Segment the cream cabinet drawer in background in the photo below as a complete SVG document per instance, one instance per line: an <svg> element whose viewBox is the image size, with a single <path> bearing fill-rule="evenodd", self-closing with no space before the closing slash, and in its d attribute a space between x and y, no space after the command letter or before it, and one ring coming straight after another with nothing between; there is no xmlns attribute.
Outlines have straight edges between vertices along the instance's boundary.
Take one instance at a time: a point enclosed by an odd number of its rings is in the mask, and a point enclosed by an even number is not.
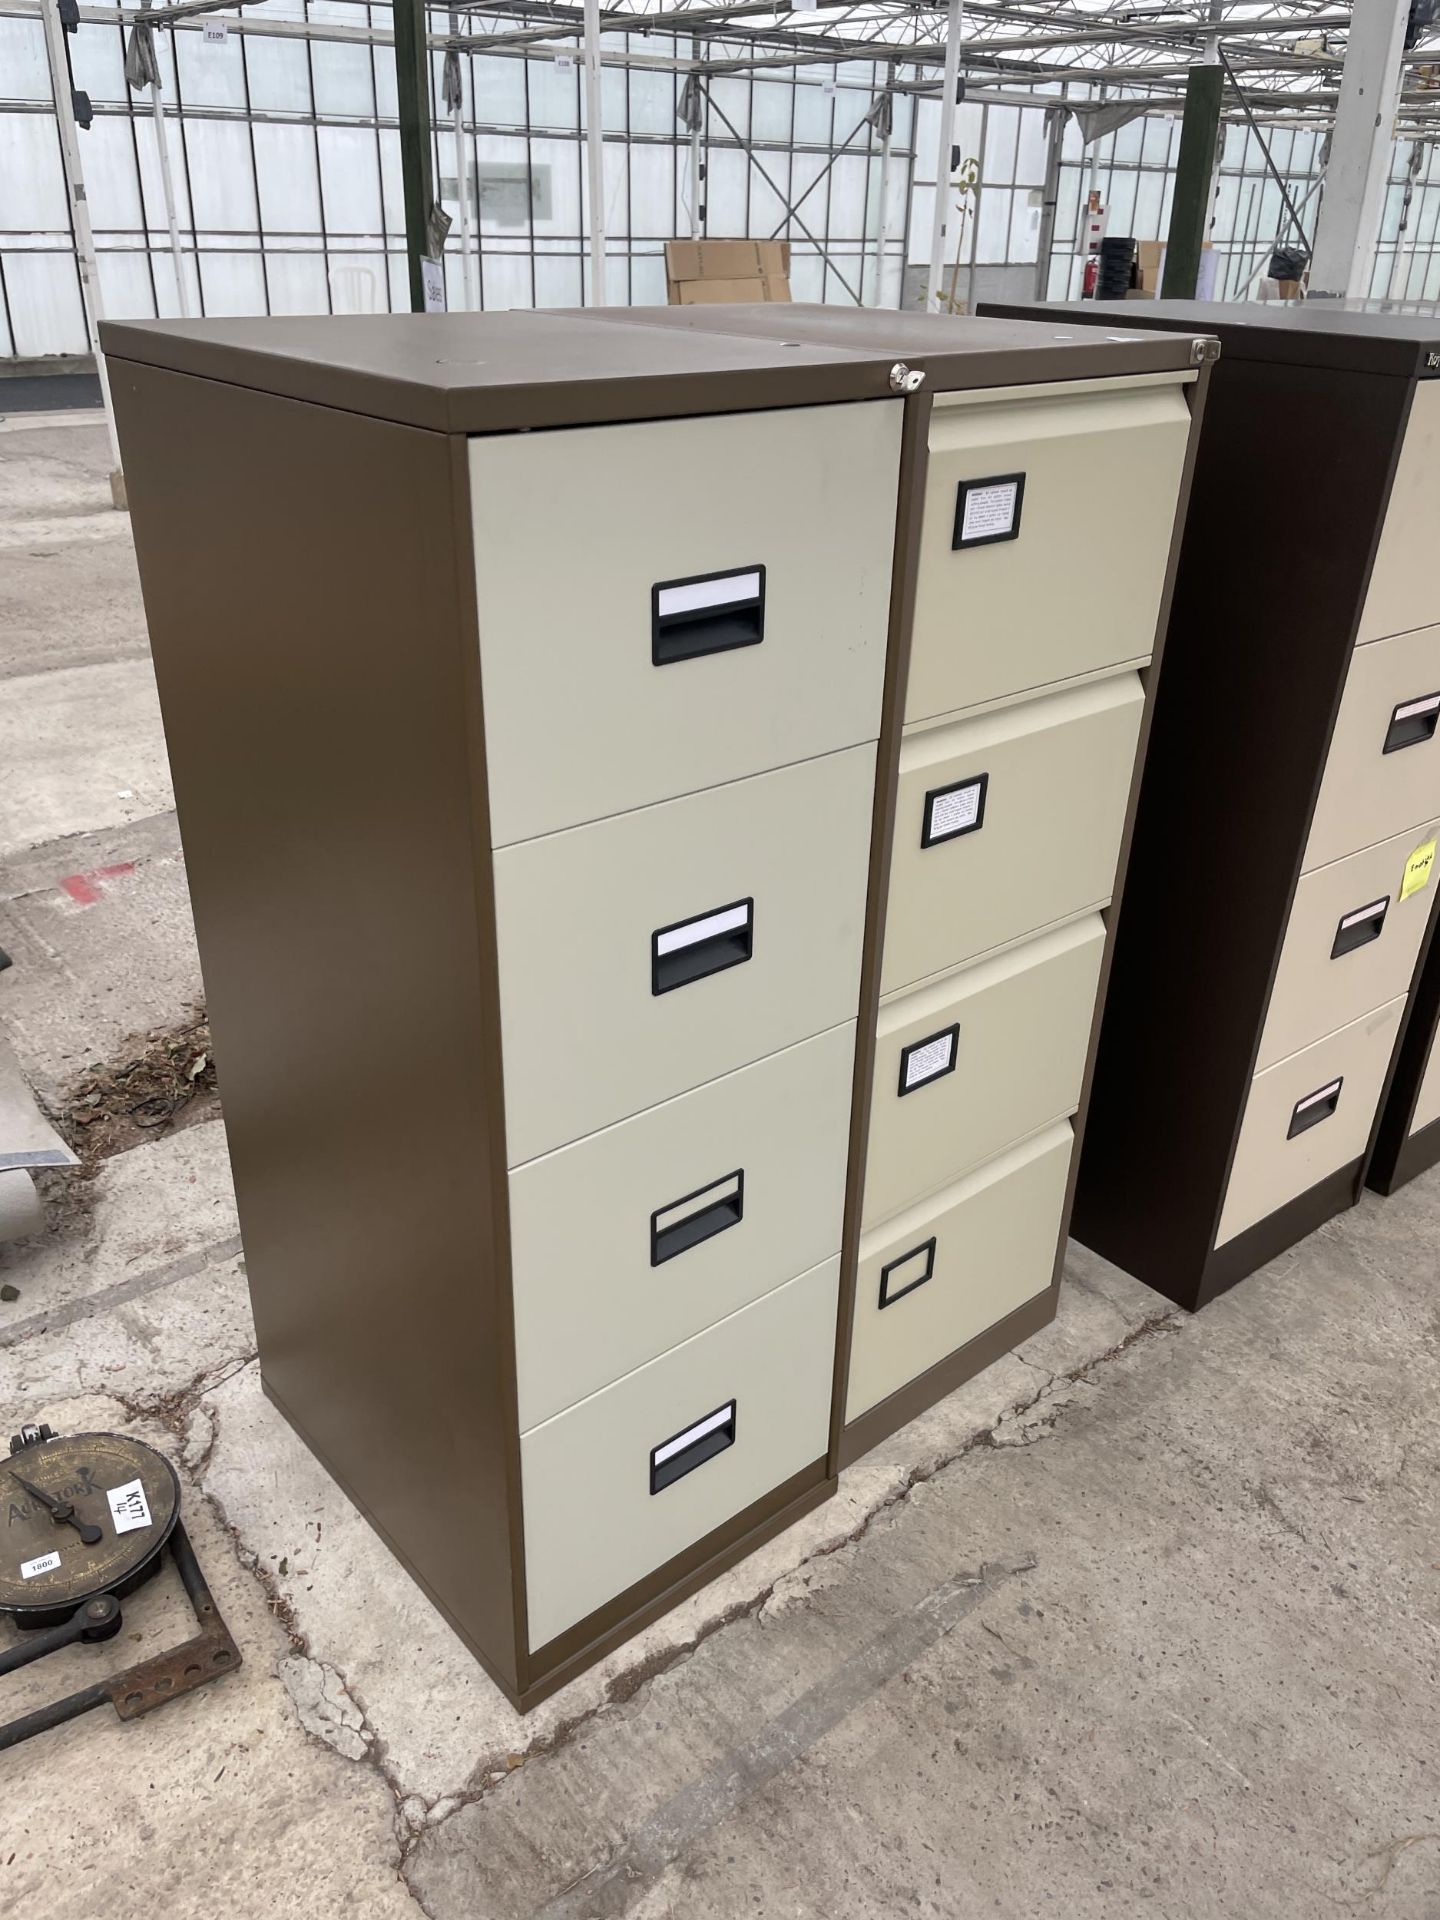
<svg viewBox="0 0 1440 1920"><path fill-rule="evenodd" d="M1365 1153L1405 1004L1403 996L1256 1075L1245 1106L1216 1241L1219 1246Z"/></svg>
<svg viewBox="0 0 1440 1920"><path fill-rule="evenodd" d="M1105 940L1104 922L1092 914L885 1004L879 1016L862 1223L867 1229L1015 1141L1075 1109L1079 1097Z"/></svg>
<svg viewBox="0 0 1440 1920"><path fill-rule="evenodd" d="M1434 897L1429 885L1401 900L1401 885L1410 853L1440 832L1440 821L1430 821L1399 836L1304 874L1297 883L1256 1063L1261 1070L1408 991Z"/></svg>
<svg viewBox="0 0 1440 1920"><path fill-rule="evenodd" d="M827 1453L839 1261L829 1260L523 1436L521 1454L529 1644L535 1650Z"/></svg>
<svg viewBox="0 0 1440 1920"><path fill-rule="evenodd" d="M933 412L906 707L908 722L933 717L1124 662L1143 660L1151 654L1190 423L1183 384L1153 378L1120 385L1097 381L1078 390L1011 390L998 399L975 394L937 395Z"/></svg>
<svg viewBox="0 0 1440 1920"><path fill-rule="evenodd" d="M867 885L875 748L864 746L497 852L494 865L508 1161L512 1167L856 1015Z"/></svg>
<svg viewBox="0 0 1440 1920"><path fill-rule="evenodd" d="M1440 589L1435 566L1434 543L1440 520L1440 381L1429 380L1416 383L1358 631L1359 644L1440 622Z"/></svg>
<svg viewBox="0 0 1440 1920"><path fill-rule="evenodd" d="M861 1238L846 1415L849 1422L1051 1286L1072 1144L1071 1125L1063 1121L978 1168L962 1180Z"/></svg>
<svg viewBox="0 0 1440 1920"><path fill-rule="evenodd" d="M845 1192L855 1029L851 1021L537 1160L511 1174L509 1185L519 1422L522 1433L808 1269L839 1253Z"/></svg>
<svg viewBox="0 0 1440 1920"><path fill-rule="evenodd" d="M952 725L909 734L902 742L881 990L888 994L1061 919L1108 902L1113 885L1145 695L1137 675L1128 672L1100 682L1027 701Z"/></svg>
<svg viewBox="0 0 1440 1920"><path fill-rule="evenodd" d="M1305 870L1367 847L1440 813L1440 629L1440 625L1358 647L1352 655L1328 753L1303 864Z"/></svg>
<svg viewBox="0 0 1440 1920"><path fill-rule="evenodd" d="M877 401L471 439L470 467L492 839L497 847L877 738L886 651L902 402Z"/></svg>

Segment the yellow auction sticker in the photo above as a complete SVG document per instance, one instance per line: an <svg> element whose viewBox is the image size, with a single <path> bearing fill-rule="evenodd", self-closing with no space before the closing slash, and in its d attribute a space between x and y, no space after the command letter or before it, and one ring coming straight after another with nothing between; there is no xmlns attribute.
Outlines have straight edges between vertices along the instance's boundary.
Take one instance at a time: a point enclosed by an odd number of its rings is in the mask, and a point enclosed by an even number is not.
<svg viewBox="0 0 1440 1920"><path fill-rule="evenodd" d="M1427 886L1436 855L1437 842L1434 838L1414 850L1407 859L1398 898L1402 901Z"/></svg>

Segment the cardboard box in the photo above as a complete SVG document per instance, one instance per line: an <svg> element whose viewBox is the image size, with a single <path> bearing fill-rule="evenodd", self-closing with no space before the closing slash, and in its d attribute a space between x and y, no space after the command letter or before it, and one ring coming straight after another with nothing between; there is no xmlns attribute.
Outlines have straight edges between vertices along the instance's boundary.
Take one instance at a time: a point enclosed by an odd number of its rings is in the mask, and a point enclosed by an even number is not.
<svg viewBox="0 0 1440 1920"><path fill-rule="evenodd" d="M670 304L693 304L789 301L790 244L779 241L731 240L677 241L666 242L667 293Z"/></svg>

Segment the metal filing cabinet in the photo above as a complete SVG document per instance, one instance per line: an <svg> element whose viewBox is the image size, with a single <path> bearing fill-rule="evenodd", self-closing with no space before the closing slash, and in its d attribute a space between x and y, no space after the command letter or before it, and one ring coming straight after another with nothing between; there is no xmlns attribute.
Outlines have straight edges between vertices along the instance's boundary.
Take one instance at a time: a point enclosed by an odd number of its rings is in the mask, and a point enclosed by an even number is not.
<svg viewBox="0 0 1440 1920"><path fill-rule="evenodd" d="M1190 1308L1203 1304L1357 1197L1367 1173L1384 1190L1440 1156L1440 1134L1420 1144L1440 1112L1440 1074L1430 1075L1440 971L1431 953L1435 892L1429 881L1440 817L1440 588L1432 560L1440 477L1440 322L1343 303L1227 307L1168 301L1019 310L1066 325L1212 328L1223 342L1201 441L1099 1060L1075 1209L1076 1236Z"/></svg>
<svg viewBox="0 0 1440 1920"><path fill-rule="evenodd" d="M265 1388L519 1707L533 1703L830 1493L857 1440L845 1410L876 1389L893 1424L907 1385L1008 1317L1047 1318L1146 685L1145 669L1196 374L1191 341L1066 341L1051 328L867 316L868 338L828 339L823 316L786 308L803 341L744 336L745 309L695 327L625 313L115 324L105 334L217 1049ZM1145 607L1068 632L1001 543L967 553L947 592L980 594L991 632L948 620L924 470L933 420L950 500L1000 460L1024 464L1031 544L1072 540L1062 499L1080 474L1158 529L1139 561ZM874 1335L855 1283L912 1260L912 1220L934 1241L936 1285ZM927 597L926 670L949 704L907 723L905 662L918 583ZM953 1076L901 1097L941 1032L956 1037ZM962 798L978 771L987 795L971 832L951 832ZM994 497L971 501L969 525L995 519Z"/></svg>
<svg viewBox="0 0 1440 1920"><path fill-rule="evenodd" d="M1198 387L1214 343L1196 339L1173 368L988 388L960 379L927 351L923 453L917 449L913 620L901 694L888 851L878 1013L860 1209L857 1282L842 1361L841 1462L855 1457L1053 1317L1070 1202L1074 1139L1083 1130L1087 1076L1155 670L1151 663L1175 547ZM964 336L957 322L834 310L750 311L705 319L740 336L863 347L885 340L909 360L936 338ZM675 330L699 324L682 309L645 316L645 324ZM1139 336L1112 333L1106 344L1131 349Z"/></svg>

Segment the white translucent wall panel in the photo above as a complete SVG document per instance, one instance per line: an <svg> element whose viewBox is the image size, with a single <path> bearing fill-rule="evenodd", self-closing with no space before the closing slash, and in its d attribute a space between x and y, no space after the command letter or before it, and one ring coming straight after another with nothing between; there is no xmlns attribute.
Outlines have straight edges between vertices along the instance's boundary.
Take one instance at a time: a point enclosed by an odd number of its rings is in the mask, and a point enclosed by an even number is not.
<svg viewBox="0 0 1440 1920"><path fill-rule="evenodd" d="M286 252L272 250L267 255L267 272L271 312L278 314L306 314L328 311L329 297L325 261L318 253Z"/></svg>
<svg viewBox="0 0 1440 1920"><path fill-rule="evenodd" d="M65 187L56 126L52 117L27 114L0 114L0 181L3 185L3 207L0 216L8 236L28 229L49 232L57 245L69 238L69 222Z"/></svg>
<svg viewBox="0 0 1440 1920"><path fill-rule="evenodd" d="M139 249L127 252L113 251L98 256L102 296L108 319L156 318L156 302L149 255Z"/></svg>
<svg viewBox="0 0 1440 1920"><path fill-rule="evenodd" d="M252 109L258 112L306 113L312 108L307 48L301 40L254 35L246 37L245 48Z"/></svg>
<svg viewBox="0 0 1440 1920"><path fill-rule="evenodd" d="M327 230L330 235L380 234L384 230L380 176L380 160L375 133L372 129L323 126L318 129L319 160Z"/></svg>
<svg viewBox="0 0 1440 1920"><path fill-rule="evenodd" d="M88 341L73 255L56 251L20 253L7 250L0 258L12 330L14 351L21 356L86 352Z"/></svg>
<svg viewBox="0 0 1440 1920"><path fill-rule="evenodd" d="M0 97L12 101L50 101L52 97L44 44L43 28L38 20L0 18Z"/></svg>
<svg viewBox="0 0 1440 1920"><path fill-rule="evenodd" d="M178 91L185 105L190 108L214 107L244 110L246 106L244 57L241 36L230 33L222 44L207 42L201 33L187 32L177 35L175 49L178 68Z"/></svg>
<svg viewBox="0 0 1440 1920"><path fill-rule="evenodd" d="M184 127L184 146L188 164L192 217L197 230L211 229L235 236L255 233L257 210L248 126L242 122L189 117Z"/></svg>
<svg viewBox="0 0 1440 1920"><path fill-rule="evenodd" d="M139 128L133 130L129 118L97 117L85 138L84 159L87 197L98 246L103 247L108 240L126 235L139 239L145 224L137 162Z"/></svg>

